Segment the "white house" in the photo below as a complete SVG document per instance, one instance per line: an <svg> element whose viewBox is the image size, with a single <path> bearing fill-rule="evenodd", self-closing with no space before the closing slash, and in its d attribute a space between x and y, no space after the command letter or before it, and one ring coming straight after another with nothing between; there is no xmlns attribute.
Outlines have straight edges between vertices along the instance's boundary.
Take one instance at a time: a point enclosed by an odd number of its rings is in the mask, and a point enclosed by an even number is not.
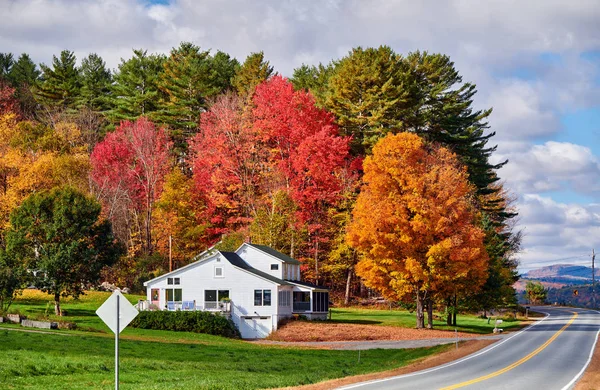
<svg viewBox="0 0 600 390"><path fill-rule="evenodd" d="M147 298L150 303L161 309L174 310L207 310L228 313L240 331L243 338L263 338L276 329L279 321L299 313L310 319L326 319L329 307L329 293L327 288L300 281L300 262L267 246L245 243L234 252L209 251L198 256L195 262L144 283L147 289Z"/></svg>

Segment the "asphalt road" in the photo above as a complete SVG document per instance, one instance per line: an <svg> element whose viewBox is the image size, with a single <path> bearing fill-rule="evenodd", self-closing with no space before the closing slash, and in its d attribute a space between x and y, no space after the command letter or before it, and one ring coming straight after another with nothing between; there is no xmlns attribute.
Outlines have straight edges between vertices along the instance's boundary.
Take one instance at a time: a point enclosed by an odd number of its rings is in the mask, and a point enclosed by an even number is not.
<svg viewBox="0 0 600 390"><path fill-rule="evenodd" d="M405 375L345 386L340 389L375 390L398 389L456 389L460 388L479 389L566 389L572 388L589 363L593 349L600 333L600 312L572 308L536 307L532 310L548 314L548 316L522 331L512 335L474 354L442 366Z"/></svg>

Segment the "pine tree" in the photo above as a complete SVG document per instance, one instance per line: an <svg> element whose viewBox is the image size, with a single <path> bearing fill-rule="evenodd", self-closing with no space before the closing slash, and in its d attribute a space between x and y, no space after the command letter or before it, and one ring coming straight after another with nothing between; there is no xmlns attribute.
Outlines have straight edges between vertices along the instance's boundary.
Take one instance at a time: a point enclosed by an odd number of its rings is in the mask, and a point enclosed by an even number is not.
<svg viewBox="0 0 600 390"><path fill-rule="evenodd" d="M8 77L10 81L16 89L16 98L18 99L22 115L27 118L33 118L37 110L37 104L31 89L37 82L40 76L40 72L37 68L36 64L32 61L28 54L22 53L11 68Z"/></svg>
<svg viewBox="0 0 600 390"><path fill-rule="evenodd" d="M11 69L14 64L14 59L12 53L0 53L0 78L3 78L8 80Z"/></svg>
<svg viewBox="0 0 600 390"><path fill-rule="evenodd" d="M246 59L233 79L232 83L240 96L251 97L257 85L270 78L273 74L273 67L268 63L270 62L264 60L264 54L261 50L261 52L250 54Z"/></svg>
<svg viewBox="0 0 600 390"><path fill-rule="evenodd" d="M329 80L333 72L335 65L334 61L326 66L321 64L317 67L303 64L301 67L294 69L293 75L290 80L296 90L304 89L306 91L310 91L315 98L316 102L319 107L324 107L325 103L325 96L327 89Z"/></svg>
<svg viewBox="0 0 600 390"><path fill-rule="evenodd" d="M63 50L59 57L53 56L52 67L41 64L42 73L41 80L36 89L36 95L39 101L51 108L73 108L77 99L79 98L81 91L81 78L79 70L76 66L76 57L73 52L67 50Z"/></svg>
<svg viewBox="0 0 600 390"><path fill-rule="evenodd" d="M15 87L19 88L23 86L23 84L30 85L28 86L34 85L40 76L40 72L37 68L36 64L32 61L28 54L23 53L12 66L9 74L9 78L12 82Z"/></svg>
<svg viewBox="0 0 600 390"><path fill-rule="evenodd" d="M99 55L92 53L82 60L81 71L81 95L77 102L80 107L86 107L94 111L105 111L108 107L107 103L112 77L110 72L106 67L105 63Z"/></svg>
<svg viewBox="0 0 600 390"><path fill-rule="evenodd" d="M128 60L122 59L119 67L119 71L113 76L114 82L110 97L110 104L111 108L108 114L109 118L114 122L118 122L122 120L134 120L143 115L150 115L160 108L160 93L158 87L158 81L163 68L163 64L166 58L162 55L148 55L146 50L136 49L132 58Z"/></svg>
<svg viewBox="0 0 600 390"><path fill-rule="evenodd" d="M343 135L353 136L352 150L355 155L362 155L369 153L375 143L389 132L395 132L402 127L402 112L411 106L410 101L410 79L406 65L400 56L387 46L382 46L376 49L372 48L364 49L360 47L353 49L348 56L340 60L329 79L325 101L325 107L335 115Z"/></svg>
<svg viewBox="0 0 600 390"><path fill-rule="evenodd" d="M211 85L218 90L218 94L224 93L232 89L232 81L239 69L240 65L237 59L231 57L226 53L218 51L212 58L211 67Z"/></svg>
<svg viewBox="0 0 600 390"><path fill-rule="evenodd" d="M172 50L170 56L164 63L164 69L158 82L158 87L164 95L164 100L161 104L161 109L153 115L156 121L166 124L170 127L170 137L175 146L175 153L181 157L185 156L187 149L187 140L197 129L200 114L206 110L207 104L207 98L216 94L219 90L211 84L211 59L208 51L203 51L197 46L184 41L179 47Z"/></svg>

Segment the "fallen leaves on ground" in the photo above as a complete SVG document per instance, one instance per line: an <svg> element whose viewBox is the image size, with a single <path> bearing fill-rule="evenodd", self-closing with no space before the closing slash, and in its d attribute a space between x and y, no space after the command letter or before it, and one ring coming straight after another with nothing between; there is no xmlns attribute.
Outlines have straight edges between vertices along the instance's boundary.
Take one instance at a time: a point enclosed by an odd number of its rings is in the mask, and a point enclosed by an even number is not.
<svg viewBox="0 0 600 390"><path fill-rule="evenodd" d="M442 338L453 338L457 337L464 338L482 336L477 334L430 329L418 329L404 328L389 326L336 323L330 323L302 321L292 321L282 326L268 337L268 340L294 342L333 341L389 340L416 340Z"/></svg>

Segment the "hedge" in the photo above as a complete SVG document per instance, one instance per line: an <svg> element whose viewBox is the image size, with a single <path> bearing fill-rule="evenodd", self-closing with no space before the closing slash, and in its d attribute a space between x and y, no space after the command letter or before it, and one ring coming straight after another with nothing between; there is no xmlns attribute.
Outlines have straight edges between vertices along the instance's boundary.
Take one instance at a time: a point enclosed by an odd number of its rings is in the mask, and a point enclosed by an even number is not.
<svg viewBox="0 0 600 390"><path fill-rule="evenodd" d="M145 329L195 332L227 337L234 338L239 338L240 334L232 321L220 315L202 311L141 311L135 319L131 322L130 326Z"/></svg>

